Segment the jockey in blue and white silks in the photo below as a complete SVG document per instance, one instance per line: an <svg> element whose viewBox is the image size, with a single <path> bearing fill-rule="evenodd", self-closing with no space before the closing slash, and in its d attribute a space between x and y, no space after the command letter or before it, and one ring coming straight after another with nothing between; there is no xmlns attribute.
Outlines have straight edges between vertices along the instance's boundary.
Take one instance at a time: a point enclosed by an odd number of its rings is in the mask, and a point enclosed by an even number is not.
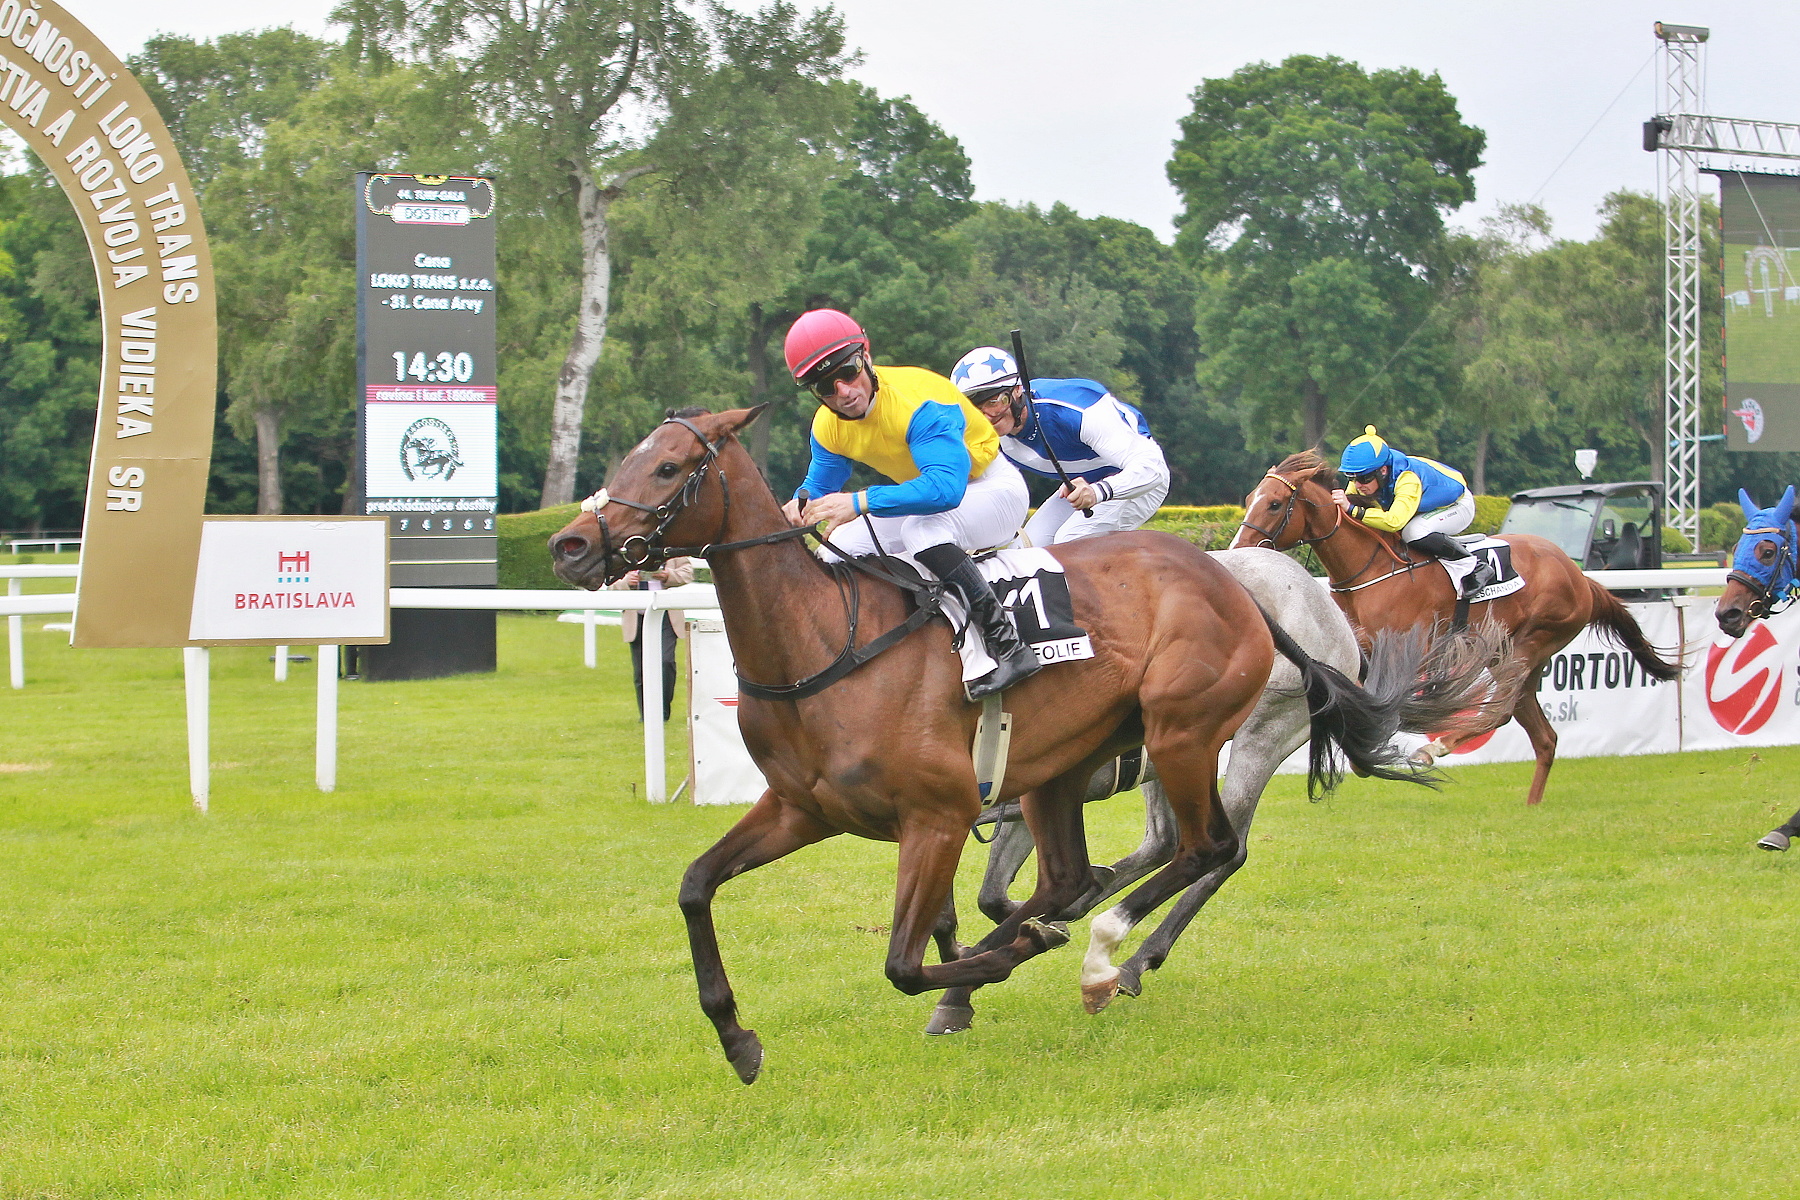
<svg viewBox="0 0 1800 1200"><path fill-rule="evenodd" d="M1033 402L1027 406L1019 370L1011 355L996 347L978 347L962 357L953 369L951 379L1001 434L1002 453L1022 469L1047 478L1058 478L1057 462L1072 482L1046 501L1024 527L1029 545L1046 546L1106 533L1136 529L1153 516L1166 498L1170 483L1170 469L1141 412L1111 394L1101 383L1081 378L1031 380Z"/></svg>
<svg viewBox="0 0 1800 1200"><path fill-rule="evenodd" d="M1495 581L1492 567L1485 559L1475 558L1451 536L1467 529L1475 514L1474 497L1460 472L1434 460L1405 454L1388 445L1370 424L1362 435L1350 443L1342 453L1339 470L1348 478L1348 488L1332 493L1337 503L1372 528L1394 534L1409 547L1444 561L1453 579L1460 582L1462 596L1471 596Z"/></svg>

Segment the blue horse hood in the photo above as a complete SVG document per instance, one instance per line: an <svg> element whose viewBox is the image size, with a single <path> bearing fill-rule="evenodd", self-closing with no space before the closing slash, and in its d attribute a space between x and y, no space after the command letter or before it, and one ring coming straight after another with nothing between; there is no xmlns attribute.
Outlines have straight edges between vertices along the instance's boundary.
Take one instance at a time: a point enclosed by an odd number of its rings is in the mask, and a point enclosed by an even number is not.
<svg viewBox="0 0 1800 1200"><path fill-rule="evenodd" d="M1732 572L1753 581L1773 597L1781 596L1795 584L1794 550L1796 533L1792 523L1796 497L1795 488L1790 484L1779 503L1769 508L1758 508L1746 490L1739 489L1739 502L1747 521L1746 529L1739 539L1733 555ZM1756 554L1757 545L1773 539L1778 540L1778 551L1774 564L1765 564L1759 561Z"/></svg>

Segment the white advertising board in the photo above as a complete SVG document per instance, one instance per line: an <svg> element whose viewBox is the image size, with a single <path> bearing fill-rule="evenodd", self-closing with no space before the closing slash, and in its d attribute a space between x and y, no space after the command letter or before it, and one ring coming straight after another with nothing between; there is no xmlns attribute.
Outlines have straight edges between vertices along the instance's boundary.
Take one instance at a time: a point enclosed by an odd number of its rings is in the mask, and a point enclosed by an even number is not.
<svg viewBox="0 0 1800 1200"><path fill-rule="evenodd" d="M760 797L767 785L743 743L737 719L739 697L734 662L722 619L689 620L690 711L689 720L694 804L752 804Z"/></svg>
<svg viewBox="0 0 1800 1200"><path fill-rule="evenodd" d="M1712 614L1713 599L1685 601L1688 669L1684 680L1682 749L1711 749L1800 743L1800 689L1795 666L1800 652L1800 607L1754 623L1743 637L1734 640L1721 633Z"/></svg>
<svg viewBox="0 0 1800 1200"><path fill-rule="evenodd" d="M407 402L368 403L364 410L367 481L365 485L368 496L435 498L491 497L497 494L497 406L492 402L456 401L427 403Z"/></svg>
<svg viewBox="0 0 1800 1200"><path fill-rule="evenodd" d="M208 517L203 522L189 638L195 644L380 644L389 640L387 521L384 517Z"/></svg>

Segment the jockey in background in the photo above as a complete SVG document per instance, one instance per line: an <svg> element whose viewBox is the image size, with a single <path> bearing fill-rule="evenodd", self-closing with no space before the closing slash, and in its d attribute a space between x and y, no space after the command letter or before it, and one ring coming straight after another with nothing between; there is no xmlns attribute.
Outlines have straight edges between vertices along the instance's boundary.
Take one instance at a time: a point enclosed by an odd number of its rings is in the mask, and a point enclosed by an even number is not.
<svg viewBox="0 0 1800 1200"><path fill-rule="evenodd" d="M1397 535L1408 547L1446 562L1454 577L1460 577L1462 598L1471 596L1496 581L1492 567L1485 559L1475 556L1472 569L1464 562L1473 556L1450 535L1465 531L1475 516L1474 497L1460 472L1433 460L1404 454L1386 444L1372 424L1343 451L1339 469L1348 479L1348 490L1335 490L1332 497L1340 506L1372 528Z"/></svg>
<svg viewBox="0 0 1800 1200"><path fill-rule="evenodd" d="M1057 461L1070 479L1025 525L1025 536L1032 546L1046 546L1106 533L1136 529L1156 513L1169 492L1170 474L1163 454L1140 411L1113 396L1102 384L1086 379L1032 379L1032 402L1029 406L1014 357L998 347L982 346L964 355L952 370L951 378L1001 436L1002 453L1020 467L1041 476L1058 479Z"/></svg>
<svg viewBox="0 0 1800 1200"><path fill-rule="evenodd" d="M851 317L835 309L804 312L787 333L784 355L793 377L822 401L812 423L810 468L796 495L782 510L793 523L827 522L826 533L842 551L854 555L875 554L877 538L888 552L906 551L961 596L998 667L965 687L970 700L1004 690L1036 672L1041 664L966 553L1012 542L1027 512L1030 497L1022 476L1001 454L994 429L947 379L921 367L873 366L868 336ZM847 494L841 491L859 462L895 481ZM802 510L799 491L810 497Z"/></svg>

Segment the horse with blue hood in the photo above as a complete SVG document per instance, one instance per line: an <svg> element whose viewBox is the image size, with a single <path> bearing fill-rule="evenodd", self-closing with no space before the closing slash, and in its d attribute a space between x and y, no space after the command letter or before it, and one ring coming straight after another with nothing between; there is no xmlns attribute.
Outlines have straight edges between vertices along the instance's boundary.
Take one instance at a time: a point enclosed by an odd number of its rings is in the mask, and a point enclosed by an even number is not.
<svg viewBox="0 0 1800 1200"><path fill-rule="evenodd" d="M1739 489L1739 502L1748 523L1737 543L1725 590L1715 607L1715 617L1721 630L1733 638L1741 637L1753 621L1783 610L1800 595L1800 582L1796 578L1796 546L1799 539L1793 515L1796 498L1795 489L1791 484L1776 505L1760 510L1747 491Z"/></svg>

